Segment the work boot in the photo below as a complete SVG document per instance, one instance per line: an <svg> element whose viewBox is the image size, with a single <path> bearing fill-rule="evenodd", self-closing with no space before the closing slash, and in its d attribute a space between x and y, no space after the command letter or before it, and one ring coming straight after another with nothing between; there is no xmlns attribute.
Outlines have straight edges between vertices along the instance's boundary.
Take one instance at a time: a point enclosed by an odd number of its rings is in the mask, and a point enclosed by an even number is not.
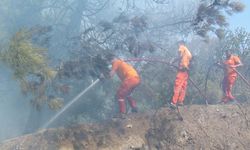
<svg viewBox="0 0 250 150"><path fill-rule="evenodd" d="M139 108L135 107L133 108L132 108L131 112L134 113L138 113L138 109Z"/></svg>
<svg viewBox="0 0 250 150"><path fill-rule="evenodd" d="M170 108L175 109L177 108L176 104L175 104L171 102L170 104Z"/></svg>

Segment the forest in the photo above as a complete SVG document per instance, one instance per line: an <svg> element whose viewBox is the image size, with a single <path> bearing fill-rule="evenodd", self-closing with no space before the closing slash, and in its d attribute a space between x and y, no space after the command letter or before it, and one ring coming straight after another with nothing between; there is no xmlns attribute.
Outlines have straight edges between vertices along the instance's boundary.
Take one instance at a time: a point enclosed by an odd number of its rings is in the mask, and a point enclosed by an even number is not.
<svg viewBox="0 0 250 150"><path fill-rule="evenodd" d="M0 114L1 123L0 136L1 140L36 131L40 128L78 94L99 78L101 73L106 77L94 86L50 125L50 127L66 126L74 124L98 122L110 118L118 111L117 102L114 97L120 82L118 78L111 79L107 78L110 65L106 58L111 53L122 59L132 59L137 58L159 60L157 61L134 61L129 63L133 65L141 76L141 84L132 95L137 99L139 111L144 112L154 109L158 109L169 103L172 96L176 69L165 63L157 62L162 60L168 62L177 55L178 46L177 41L186 40L187 46L193 55L190 70L190 77L194 84L189 83L184 105L200 104L198 105L215 104L222 99L221 82L223 78L223 70L215 64L225 59L225 51L229 50L240 57L244 65L238 70L246 79L250 80L250 34L245 28L230 29L228 18L244 11L245 4L238 0L187 0L183 1L165 0L53 0L0 0L0 65L1 69L0 76L0 97L1 101ZM239 102L245 104L249 103L250 95L249 87L242 78L238 78L233 92Z"/></svg>

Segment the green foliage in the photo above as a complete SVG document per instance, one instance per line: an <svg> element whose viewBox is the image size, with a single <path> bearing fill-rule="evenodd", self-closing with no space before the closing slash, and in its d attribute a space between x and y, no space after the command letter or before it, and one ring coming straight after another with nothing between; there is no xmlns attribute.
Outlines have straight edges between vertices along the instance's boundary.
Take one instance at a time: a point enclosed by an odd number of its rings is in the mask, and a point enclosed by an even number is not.
<svg viewBox="0 0 250 150"><path fill-rule="evenodd" d="M112 5L108 5L110 1L95 0L97 1L77 0L55 1L48 0L26 1L17 1L2 0L0 3L0 38L9 39L7 38L22 27L28 27L37 25L43 28L34 28L29 30L21 30L14 35L10 40L6 49L1 52L2 60L13 70L15 79L19 81L23 94L32 95L31 103L39 110L44 104L48 104L49 108L56 110L60 109L63 105L63 100L69 100L78 93L80 89L86 88L91 81L96 79L101 72L108 75L108 68L109 62L102 57L109 52L124 57L130 57L151 56L155 54L160 56L167 60L177 49L171 46L175 41L172 35L178 33L180 37L193 31L197 32L199 36L206 37L210 31L215 33L221 40L217 49L214 49L207 46L207 50L202 50L198 53L199 57L191 73L191 77L200 88L204 86L207 69L212 61L222 58L223 51L227 49L236 50L242 58L243 63L249 64L249 34L242 30L232 33L223 31L228 24L225 13L230 14L243 11L244 7L242 3L229 0L224 1L220 0L202 0L200 5L193 5L193 1L187 2L195 7L189 12L183 10L183 15L179 5L172 8L177 10L170 14L167 10L174 4L166 5L161 5L163 1L154 1L158 6L154 8L161 8L157 13L150 7L141 5L132 9L128 7L120 14L116 14L123 1L112 1ZM173 91L173 87L176 71L168 66L161 64L139 63L132 64L139 70L142 77L142 85L136 89L134 95L138 103L141 111L150 108L157 108L170 101ZM93 120L107 117L114 108L117 103L114 98L115 92L119 82L115 81L114 82L102 83L102 87L89 92L79 106L71 116L80 114ZM222 94L218 84L222 75L215 71L209 77L208 88L208 97L213 101L218 100ZM47 55L47 49L40 47L45 45L51 53L51 58L58 57L56 51L68 56L66 51L70 50L73 54L71 58L66 56L67 61L61 58L61 63L59 72L57 77L57 71L49 66ZM203 103L199 94L195 88L189 82L186 103ZM56 84L60 85L65 83L66 87L70 84L75 88L70 96L65 94L69 92L69 88L62 88L51 84ZM97 13L104 10L115 14L110 15L107 13ZM243 74L250 76L249 69L247 67L243 70L249 70ZM248 93L241 92L241 98ZM51 30L53 33L49 35L44 35ZM44 29L42 25L50 25ZM53 64L58 60L53 59ZM99 18L105 19L100 22ZM106 5L110 8L105 9ZM128 4L133 1L127 1ZM80 81L81 85L77 86Z"/></svg>
<svg viewBox="0 0 250 150"><path fill-rule="evenodd" d="M47 50L45 49L34 46L31 42L29 33L23 30L18 32L14 35L10 41L8 49L2 53L3 59L13 70L14 71L14 75L17 79L22 80L27 76L30 74L41 74L39 73L46 74L43 70L47 67L46 60L46 55L45 55Z"/></svg>
<svg viewBox="0 0 250 150"><path fill-rule="evenodd" d="M58 97L50 99L50 101L48 103L49 108L53 110L58 110L62 108L63 106L64 100L61 98Z"/></svg>
<svg viewBox="0 0 250 150"><path fill-rule="evenodd" d="M250 33L245 30L246 29L241 28L237 28L234 32L232 31L227 31L224 39L221 40L221 42L222 44L220 48L221 52L226 52L224 51L228 50L239 55L243 60L247 59L250 55Z"/></svg>
<svg viewBox="0 0 250 150"><path fill-rule="evenodd" d="M225 27L229 26L227 19L226 20L227 15L231 15L234 13L238 13L243 11L245 7L245 5L239 1L229 0L225 1L221 0L214 0L210 2L206 1L202 1L198 9L197 14L194 25L194 28L197 34L203 37L207 37L209 32L212 32L216 34L218 38L222 38L224 37L224 33Z"/></svg>
<svg viewBox="0 0 250 150"><path fill-rule="evenodd" d="M56 71L48 66L47 54L47 50L43 48L34 45L31 40L32 37L30 32L27 30L21 30L15 34L11 39L6 50L2 51L1 55L1 59L13 70L14 76L20 83L21 90L25 94L30 94L34 96L31 102L37 109L40 109L43 104L47 101L46 90L48 82L54 79L56 75Z"/></svg>

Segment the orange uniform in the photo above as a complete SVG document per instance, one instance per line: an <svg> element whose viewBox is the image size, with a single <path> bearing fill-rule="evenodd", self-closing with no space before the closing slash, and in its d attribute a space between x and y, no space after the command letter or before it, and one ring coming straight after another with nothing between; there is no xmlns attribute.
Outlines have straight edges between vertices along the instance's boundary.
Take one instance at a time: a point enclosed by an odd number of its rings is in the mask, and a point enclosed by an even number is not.
<svg viewBox="0 0 250 150"><path fill-rule="evenodd" d="M189 69L190 60L192 59L192 55L186 46L182 45L180 45L178 52L179 50L179 54L181 58L179 66L179 70L180 69L186 68Z"/></svg>
<svg viewBox="0 0 250 150"><path fill-rule="evenodd" d="M136 107L136 102L130 95L133 91L139 84L140 82L140 78L136 70L130 65L123 61L119 59L117 59L113 61L112 66L112 71L116 72L120 79L121 79L122 83L119 88L116 95L117 99L118 99L120 111L121 113L125 113L126 111L125 99L129 99L128 100L132 109L135 109Z"/></svg>
<svg viewBox="0 0 250 150"><path fill-rule="evenodd" d="M172 102L173 104L182 103L184 102L185 95L186 93L187 83L189 76L188 71L191 58L192 60L192 55L188 49L188 48L183 45L181 45L179 46L179 50L180 60L178 70L176 77L174 88L174 94L172 98Z"/></svg>
<svg viewBox="0 0 250 150"><path fill-rule="evenodd" d="M228 66L240 64L241 62L239 57L234 55L231 55L224 63L226 66L224 70L224 77L222 86L224 94L224 97L222 101L225 103L229 101L230 100L234 100L235 98L232 94L232 88L235 82L237 77L237 73L230 67Z"/></svg>

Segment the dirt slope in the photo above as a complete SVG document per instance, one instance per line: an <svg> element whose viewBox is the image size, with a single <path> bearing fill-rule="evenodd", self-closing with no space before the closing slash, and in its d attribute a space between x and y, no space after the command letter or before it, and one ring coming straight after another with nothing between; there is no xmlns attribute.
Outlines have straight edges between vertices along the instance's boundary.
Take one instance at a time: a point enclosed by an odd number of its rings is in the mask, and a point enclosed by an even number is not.
<svg viewBox="0 0 250 150"><path fill-rule="evenodd" d="M100 124L91 124L77 125L70 127L45 130L32 134L19 137L2 142L0 146L0 150L73 150L80 150L84 149L91 150L170 150L177 150L181 149L190 150L204 150L208 149L215 150L231 150L250 149L250 131L249 127L250 105L243 106L239 105L212 105L208 106L196 105L181 107L180 112L184 120L180 121L176 112L168 108L163 108L157 111L153 111L141 114L132 114L123 120L116 119L108 120Z"/></svg>

